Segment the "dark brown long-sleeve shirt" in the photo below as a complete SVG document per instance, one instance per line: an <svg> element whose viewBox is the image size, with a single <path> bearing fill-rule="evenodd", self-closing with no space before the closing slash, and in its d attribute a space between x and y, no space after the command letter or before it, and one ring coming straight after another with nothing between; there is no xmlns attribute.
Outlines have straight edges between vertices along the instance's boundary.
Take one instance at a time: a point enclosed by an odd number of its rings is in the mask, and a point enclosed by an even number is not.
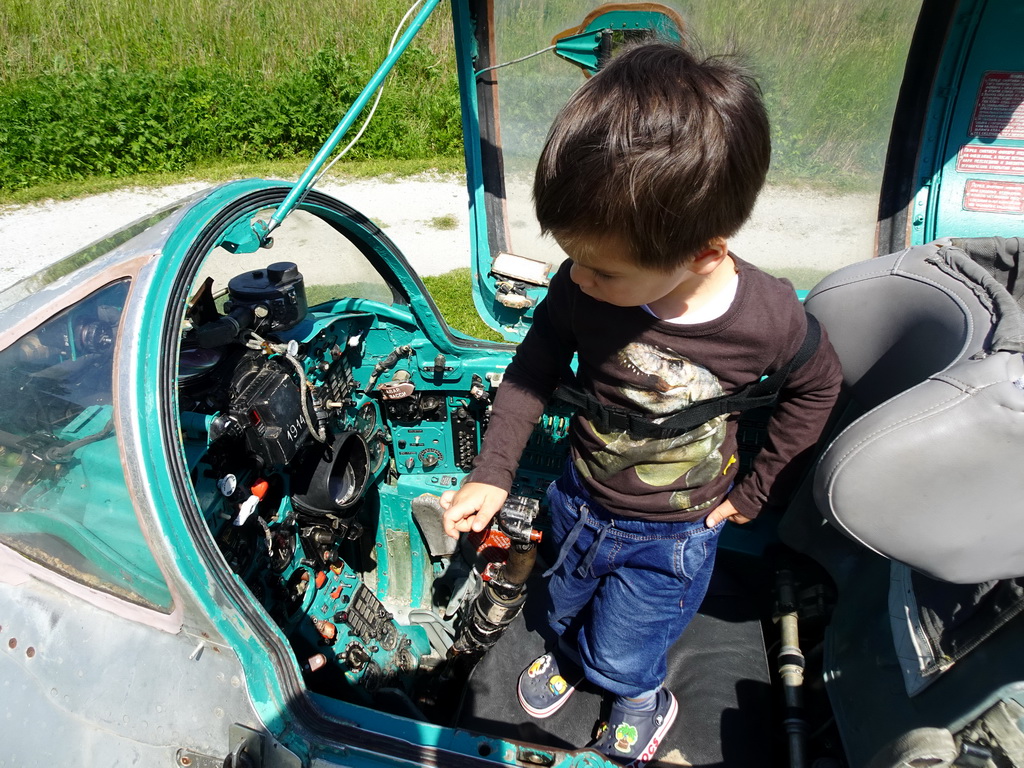
<svg viewBox="0 0 1024 768"><path fill-rule="evenodd" d="M577 384L607 404L629 408L657 421L688 404L743 388L792 360L804 338L807 319L791 285L733 256L740 277L736 295L727 312L712 321L687 325L660 321L641 307L619 307L589 298L570 280L568 260L552 280L547 297L536 308L532 328L519 346L499 388L482 450L474 463L471 479L508 489L526 443L549 398L568 368L574 353L578 354ZM652 520L679 521L701 519L727 495L740 514L753 518L767 505L783 503L804 468L808 449L818 441L839 391L842 368L824 332L817 352L801 367L789 375L769 424L766 443L755 460L752 472L737 480L736 420L723 415L683 435L659 439L635 439L624 433L602 434L582 412L573 419L570 455L595 500L615 515Z"/></svg>

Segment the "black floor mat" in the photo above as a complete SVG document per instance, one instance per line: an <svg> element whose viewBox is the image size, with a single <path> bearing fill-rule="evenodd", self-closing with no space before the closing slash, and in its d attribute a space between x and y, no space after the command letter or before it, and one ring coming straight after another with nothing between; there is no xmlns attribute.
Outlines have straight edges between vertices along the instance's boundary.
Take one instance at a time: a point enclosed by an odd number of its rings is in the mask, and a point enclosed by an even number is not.
<svg viewBox="0 0 1024 768"><path fill-rule="evenodd" d="M701 610L670 652L668 683L679 701L679 715L652 765L690 765L705 768L744 768L773 765L773 745L770 731L772 698L761 627L753 601L731 586L727 575L717 571ZM491 735L561 749L574 749L588 744L598 721L607 715L608 701L600 690L585 682L560 711L545 719L535 719L524 712L518 702L515 689L519 674L532 660L543 653L549 631L544 620L546 593L539 579L530 592L524 612L471 673L456 725Z"/></svg>

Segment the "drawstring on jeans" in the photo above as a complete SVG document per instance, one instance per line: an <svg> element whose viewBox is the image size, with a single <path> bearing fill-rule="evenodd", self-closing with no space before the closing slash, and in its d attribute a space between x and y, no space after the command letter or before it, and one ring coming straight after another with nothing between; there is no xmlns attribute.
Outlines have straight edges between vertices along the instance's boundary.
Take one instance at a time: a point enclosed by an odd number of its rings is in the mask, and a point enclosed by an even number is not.
<svg viewBox="0 0 1024 768"><path fill-rule="evenodd" d="M574 546L586 524L589 512L589 508L586 504L582 504L579 509L579 515L578 519L568 534L553 565L543 573L543 577L548 577L562 565L568 553ZM583 561L576 570L577 574L584 575L590 568L609 530L613 525L612 521L602 522L597 531L597 537L589 549Z"/></svg>
<svg viewBox="0 0 1024 768"><path fill-rule="evenodd" d="M583 561L576 570L576 574L582 577L586 577L609 530L614 524L610 521L602 524L598 530L598 534L595 540L589 549Z"/></svg>
<svg viewBox="0 0 1024 768"><path fill-rule="evenodd" d="M560 550L555 562L548 570L543 573L543 577L548 577L562 565L568 553L572 548L577 540L585 525L589 508L585 505L580 505L578 521L574 524Z"/></svg>

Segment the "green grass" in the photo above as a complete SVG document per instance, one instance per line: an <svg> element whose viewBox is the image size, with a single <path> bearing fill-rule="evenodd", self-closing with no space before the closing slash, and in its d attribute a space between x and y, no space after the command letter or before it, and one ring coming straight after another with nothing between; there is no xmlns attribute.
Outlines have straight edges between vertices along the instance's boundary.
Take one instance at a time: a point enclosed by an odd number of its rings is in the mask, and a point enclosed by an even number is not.
<svg viewBox="0 0 1024 768"><path fill-rule="evenodd" d="M832 271L825 269L826 270L803 267L789 267L776 270L767 270L773 275L790 280L796 290L810 290Z"/></svg>
<svg viewBox="0 0 1024 768"><path fill-rule="evenodd" d="M326 47L350 55L364 50L376 61L382 59L393 31L410 4L403 0L306 0L301 5L242 0L75 0L4 0L0 17L0 40L5 54L0 60L0 80L10 80L43 72L71 73L85 62L108 64L122 71L151 68L155 63L165 70L222 67L237 72L253 70L268 78L290 69L297 59ZM433 58L427 63L436 68L447 53L453 35L450 17L443 3L427 24L417 41Z"/></svg>
<svg viewBox="0 0 1024 768"><path fill-rule="evenodd" d="M28 0L19 4L7 1L0 17L0 44L5 54L0 61L0 190L10 191L55 182L74 182L97 176L122 178L168 172L192 172L209 163L245 164L313 157L384 56L393 30L407 7L404 0L351 0L341 3L312 0L303 4L299 24L294 6L258 4L249 0L155 0L151 4L124 0ZM441 11L435 13L389 77L375 118L350 155L351 159L411 160L460 156L461 134L450 19Z"/></svg>
<svg viewBox="0 0 1024 768"><path fill-rule="evenodd" d="M494 341L503 341L502 337L486 325L479 316L472 301L472 277L470 268L460 268L441 275L422 277L423 281L446 321L450 326L473 337Z"/></svg>
<svg viewBox="0 0 1024 768"><path fill-rule="evenodd" d="M470 268L461 268L439 275L422 277L424 283L448 325L457 330L472 337L493 341L503 341L502 337L486 325L476 312L472 299L471 272ZM390 296L381 292L382 285L377 283L353 283L332 285L310 285L306 288L308 305L312 306L341 297L359 297L385 302L390 301Z"/></svg>
<svg viewBox="0 0 1024 768"><path fill-rule="evenodd" d="M156 188L197 180L214 184L236 179L254 177L295 181L308 164L310 156L295 159L256 161L247 163L214 159L194 164L183 170L132 174L121 177L95 176L69 181L50 181L29 187L5 190L0 187L0 205L30 203L45 199L64 200L128 188ZM374 158L361 160L344 159L337 163L326 176L326 180L338 182L350 179L400 180L407 177L425 173L464 174L464 164L460 156L407 159Z"/></svg>
<svg viewBox="0 0 1024 768"><path fill-rule="evenodd" d="M761 85L772 123L773 151L771 181L842 190L868 189L880 178L892 114L921 0L745 0L713 1L681 0L669 3L684 17L690 47L706 54L733 54L750 67ZM554 57L536 57L520 68L505 69L501 109L517 109L515 131L502 136L505 145L529 147L542 140L553 116L580 78L572 78L564 62ZM527 54L551 23L566 25L581 15L580 4L572 0L543 0L541 15L533 3L511 2L497 5L499 33L507 29L515 45L505 53L507 58ZM506 167L528 173L534 155L524 151L525 165L516 164L517 158L506 157Z"/></svg>
<svg viewBox="0 0 1024 768"><path fill-rule="evenodd" d="M429 220L430 225L435 229L444 231L453 230L458 227L458 219L455 215L449 214L435 217Z"/></svg>
<svg viewBox="0 0 1024 768"><path fill-rule="evenodd" d="M385 303L390 303L391 299L390 293L382 283L375 282L359 283L361 282L352 283L327 285L313 284L306 287L306 293L307 303L310 307L339 298L348 298L355 297L368 299Z"/></svg>
<svg viewBox="0 0 1024 768"><path fill-rule="evenodd" d="M759 77L773 124L773 175L776 182L808 179L837 189L864 187L865 177L880 173L889 136L892 113L921 0L735 0L730 3L696 5L688 19L691 29L707 51L738 50Z"/></svg>
<svg viewBox="0 0 1024 768"><path fill-rule="evenodd" d="M315 152L385 54L392 32L408 6L405 0L309 0L300 6L243 0L2 0L0 35L0 194L11 195L31 187L85 183L94 178L145 179L171 173L208 176L204 168L283 163L301 167ZM711 3L680 0L674 4L685 19L691 44L709 52L740 51L761 80L773 121L773 180L843 189L864 188L877 178L887 140L891 109L920 0L739 0ZM351 155L354 161L459 158L461 141L451 22L446 4L441 4L389 79L376 118ZM574 68L552 55L504 71L502 109L514 106L516 81L523 85L517 136L507 135L510 167L515 167L515 143L542 141L554 109L581 80ZM503 55L527 54L550 39L551 30L578 24L584 9L573 0L497 3L498 28L514 33Z"/></svg>

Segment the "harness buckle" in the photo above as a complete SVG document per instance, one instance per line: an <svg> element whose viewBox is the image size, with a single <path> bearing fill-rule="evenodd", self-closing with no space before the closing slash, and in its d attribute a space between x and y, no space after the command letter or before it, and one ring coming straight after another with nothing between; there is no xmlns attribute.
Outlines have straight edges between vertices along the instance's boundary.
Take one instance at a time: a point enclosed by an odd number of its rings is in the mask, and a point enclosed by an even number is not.
<svg viewBox="0 0 1024 768"><path fill-rule="evenodd" d="M630 432L633 428L631 414L623 411L606 409L603 415L603 420L606 432Z"/></svg>

